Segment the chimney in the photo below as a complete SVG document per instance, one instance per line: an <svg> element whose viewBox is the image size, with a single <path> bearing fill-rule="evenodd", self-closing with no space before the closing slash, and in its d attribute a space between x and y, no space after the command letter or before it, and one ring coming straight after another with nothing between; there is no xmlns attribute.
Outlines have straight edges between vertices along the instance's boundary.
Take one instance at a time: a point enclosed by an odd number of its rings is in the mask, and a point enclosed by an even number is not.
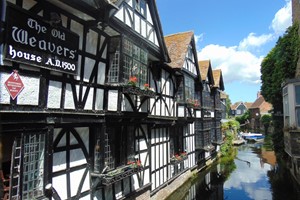
<svg viewBox="0 0 300 200"><path fill-rule="evenodd" d="M261 96L261 92L259 90L257 93L257 99Z"/></svg>

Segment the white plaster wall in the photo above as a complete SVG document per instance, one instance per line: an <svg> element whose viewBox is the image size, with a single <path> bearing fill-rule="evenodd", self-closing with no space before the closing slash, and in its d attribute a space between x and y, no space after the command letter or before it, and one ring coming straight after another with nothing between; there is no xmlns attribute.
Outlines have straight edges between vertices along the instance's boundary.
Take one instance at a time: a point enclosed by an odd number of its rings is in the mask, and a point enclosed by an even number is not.
<svg viewBox="0 0 300 200"><path fill-rule="evenodd" d="M80 136L80 137L82 140L88 153L89 153L89 127L79 127L75 128L75 129Z"/></svg>
<svg viewBox="0 0 300 200"><path fill-rule="evenodd" d="M124 9L125 8L121 7L118 12L114 15L115 17L122 21L125 21L123 20L124 18Z"/></svg>
<svg viewBox="0 0 300 200"><path fill-rule="evenodd" d="M136 174L132 176L132 182L134 190L136 190L140 188L139 185L138 177Z"/></svg>
<svg viewBox="0 0 300 200"><path fill-rule="evenodd" d="M61 82L53 81L49 81L48 98L47 103L47 107L50 108L60 108L61 100L62 83Z"/></svg>
<svg viewBox="0 0 300 200"><path fill-rule="evenodd" d="M102 89L97 89L96 96L95 109L98 110L103 110L103 104L104 90Z"/></svg>
<svg viewBox="0 0 300 200"><path fill-rule="evenodd" d="M65 98L65 102L64 107L66 109L75 109L75 107L73 95L72 89L70 84L66 84Z"/></svg>
<svg viewBox="0 0 300 200"><path fill-rule="evenodd" d="M89 30L86 36L86 51L94 55L96 55L97 45L96 46L98 39L98 35L95 31L91 30Z"/></svg>
<svg viewBox="0 0 300 200"><path fill-rule="evenodd" d="M153 24L152 18L149 8L148 4L146 7L147 13L147 20L150 24L154 25Z"/></svg>
<svg viewBox="0 0 300 200"><path fill-rule="evenodd" d="M141 23L141 35L146 38L147 34L145 33L147 33L147 29L146 22L142 20Z"/></svg>
<svg viewBox="0 0 300 200"><path fill-rule="evenodd" d="M201 118L201 111L200 110L196 110L196 118Z"/></svg>
<svg viewBox="0 0 300 200"><path fill-rule="evenodd" d="M20 75L22 81L24 85L24 89L21 91L17 98L17 104L20 105L38 105L40 85L40 80L39 78L24 76Z"/></svg>
<svg viewBox="0 0 300 200"><path fill-rule="evenodd" d="M88 96L84 107L85 110L92 110L93 100L94 93L94 89L92 88L90 88ZM86 87L82 87L85 88L82 90L86 91L87 88Z"/></svg>
<svg viewBox="0 0 300 200"><path fill-rule="evenodd" d="M105 82L106 67L105 63L99 62L98 68L98 72L97 83L100 84L104 84Z"/></svg>
<svg viewBox="0 0 300 200"><path fill-rule="evenodd" d="M2 72L1 74L0 72L0 103L3 104L10 104L10 96L4 84L7 79L9 78L10 74Z"/></svg>
<svg viewBox="0 0 300 200"><path fill-rule="evenodd" d="M82 50L83 42L83 25L82 25L77 22L73 20L71 20L71 26L70 28L72 32L74 32L79 35L79 49Z"/></svg>
<svg viewBox="0 0 300 200"><path fill-rule="evenodd" d="M178 106L178 117L184 117L185 113L185 109L184 106Z"/></svg>
<svg viewBox="0 0 300 200"><path fill-rule="evenodd" d="M140 139L139 145L139 149L142 150L146 150L147 149L147 145L145 139ZM138 149L138 147L135 148Z"/></svg>
<svg viewBox="0 0 300 200"><path fill-rule="evenodd" d="M155 105L156 115L160 115L161 107L161 100L158 100Z"/></svg>
<svg viewBox="0 0 300 200"><path fill-rule="evenodd" d="M133 0L127 0L128 6L129 4L132 8L133 6Z"/></svg>
<svg viewBox="0 0 300 200"><path fill-rule="evenodd" d="M52 184L55 189L59 195L61 199L67 199L66 186L66 176L64 173L63 175L55 177L52 180Z"/></svg>
<svg viewBox="0 0 300 200"><path fill-rule="evenodd" d="M133 12L129 10L129 12L125 12L125 24L129 26L130 27L131 27L131 23L130 18L130 16L132 20L133 16Z"/></svg>
<svg viewBox="0 0 300 200"><path fill-rule="evenodd" d="M70 181L72 185L71 190L71 195L74 196L78 193L77 192L80 182L83 177L83 176L85 169L81 169L83 170L78 170L71 173L70 178L71 179ZM85 178L84 184L83 184L81 192L82 192L86 191L90 189L90 179L88 173L87 176ZM85 199L89 199L87 195L85 198Z"/></svg>
<svg viewBox="0 0 300 200"><path fill-rule="evenodd" d="M24 1L23 4L23 8L27 10L29 9L37 3L38 2L36 2L32 0L26 0L28 1Z"/></svg>
<svg viewBox="0 0 300 200"><path fill-rule="evenodd" d="M118 94L118 91L116 90L110 90L108 93L108 110L111 111L117 111Z"/></svg>
<svg viewBox="0 0 300 200"><path fill-rule="evenodd" d="M135 27L134 27L136 32L140 33L141 35L141 32L140 25L141 27L140 23L141 19L140 18L137 14L134 14L134 16L135 22L134 20Z"/></svg>
<svg viewBox="0 0 300 200"><path fill-rule="evenodd" d="M91 59L87 57L85 57L85 62L84 66L85 64L84 71L84 75L83 79L85 82L89 82L90 77L93 69L95 65L95 60Z"/></svg>
<svg viewBox="0 0 300 200"><path fill-rule="evenodd" d="M148 169L147 168L144 172L144 185L148 184L149 182L150 184L150 170Z"/></svg>
<svg viewBox="0 0 300 200"><path fill-rule="evenodd" d="M154 43L154 32L152 32L150 33L151 28L152 30L152 26L148 25L147 24L147 28L149 36L149 40Z"/></svg>

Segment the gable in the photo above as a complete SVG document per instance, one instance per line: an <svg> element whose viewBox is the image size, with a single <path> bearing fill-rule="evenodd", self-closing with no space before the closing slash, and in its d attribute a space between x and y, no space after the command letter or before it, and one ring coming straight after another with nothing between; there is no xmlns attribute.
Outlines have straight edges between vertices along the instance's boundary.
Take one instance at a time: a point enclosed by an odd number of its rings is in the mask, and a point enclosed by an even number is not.
<svg viewBox="0 0 300 200"><path fill-rule="evenodd" d="M118 19L138 34L152 43L159 47L160 46L159 44L158 35L154 22L153 16L148 4L145 0L127 0L122 2L120 6L118 11L114 14L114 17Z"/></svg>

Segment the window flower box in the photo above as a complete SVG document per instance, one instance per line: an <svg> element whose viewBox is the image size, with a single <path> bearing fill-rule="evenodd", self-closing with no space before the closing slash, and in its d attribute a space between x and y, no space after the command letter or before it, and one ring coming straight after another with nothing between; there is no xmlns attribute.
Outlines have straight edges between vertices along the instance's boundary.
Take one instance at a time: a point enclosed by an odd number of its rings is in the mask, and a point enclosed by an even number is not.
<svg viewBox="0 0 300 200"><path fill-rule="evenodd" d="M186 106L189 108L198 109L202 108L200 106L200 104L199 100L193 99L187 99L186 102Z"/></svg>
<svg viewBox="0 0 300 200"><path fill-rule="evenodd" d="M144 89L142 89L134 85L129 84L122 86L122 93L127 94L135 95L143 97L147 97L154 98L156 94L153 90L152 88L148 88L144 87Z"/></svg>
<svg viewBox="0 0 300 200"><path fill-rule="evenodd" d="M107 186L117 182L125 178L130 176L143 170L143 167L140 161L138 159L137 161L129 162L128 161L127 165L121 166L115 169L102 174L97 173L93 173L91 174L92 176L100 178L101 180L102 185L107 185Z"/></svg>
<svg viewBox="0 0 300 200"><path fill-rule="evenodd" d="M182 162L187 159L188 159L188 156L186 152L183 152L178 155L179 154L177 154L171 157L170 159L170 163L173 164L177 164Z"/></svg>

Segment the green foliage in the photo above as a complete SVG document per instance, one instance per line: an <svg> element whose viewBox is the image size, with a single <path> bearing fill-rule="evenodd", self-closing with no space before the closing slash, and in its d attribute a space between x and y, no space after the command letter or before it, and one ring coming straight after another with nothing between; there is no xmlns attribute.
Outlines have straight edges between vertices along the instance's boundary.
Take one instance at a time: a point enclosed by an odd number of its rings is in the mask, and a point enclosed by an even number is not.
<svg viewBox="0 0 300 200"><path fill-rule="evenodd" d="M240 116L235 117L235 120L239 122L241 124L245 124L247 121L248 120L249 122L250 118L250 111L248 110L241 116Z"/></svg>
<svg viewBox="0 0 300 200"><path fill-rule="evenodd" d="M277 42L275 47L271 50L261 63L261 72L262 74L261 79L262 81L261 92L264 97L266 101L270 102L273 106L275 111L282 111L282 104L281 85L286 79L294 77L300 50L300 41L298 33L298 25L296 22L294 25L288 28L284 36L279 38Z"/></svg>
<svg viewBox="0 0 300 200"><path fill-rule="evenodd" d="M231 101L229 97L229 95L227 95L226 104L226 112L227 116L230 116L230 109Z"/></svg>
<svg viewBox="0 0 300 200"><path fill-rule="evenodd" d="M268 114L265 115L264 115L261 117L261 121L264 126L265 130L265 134L269 133L268 132L268 129L270 125L272 120L272 116Z"/></svg>
<svg viewBox="0 0 300 200"><path fill-rule="evenodd" d="M299 23L294 23L293 26L289 27L284 35L278 39L276 45L268 54L264 59L261 64L261 81L262 79L261 94L264 96L265 100L269 102L273 105L274 113L283 113L283 107L281 89L281 85L286 79L295 78L295 73L300 51L300 40L298 32L299 27ZM281 151L283 147L282 118L274 120L273 117L274 132L273 137L274 147L276 151Z"/></svg>

